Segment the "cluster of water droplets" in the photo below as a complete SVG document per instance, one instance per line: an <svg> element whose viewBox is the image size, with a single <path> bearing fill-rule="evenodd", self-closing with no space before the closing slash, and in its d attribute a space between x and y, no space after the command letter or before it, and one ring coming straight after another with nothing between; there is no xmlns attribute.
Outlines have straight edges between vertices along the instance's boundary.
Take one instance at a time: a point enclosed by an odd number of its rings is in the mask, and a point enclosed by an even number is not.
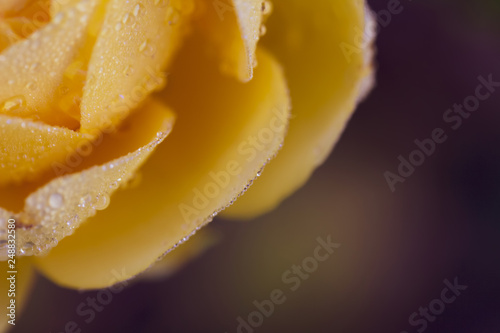
<svg viewBox="0 0 500 333"><path fill-rule="evenodd" d="M200 218L195 220L190 223L185 223L180 226L183 231L189 231L189 233L182 238L175 244L158 258L156 262L160 261L167 255L178 247L186 242L200 230L211 222L212 222L215 217L224 210L229 207L240 197L246 192L257 178L260 177L265 167L277 154L277 152L267 159L265 163L256 173L255 177L250 180L241 191L232 198L229 203L217 209L212 213L208 216L204 218ZM278 151L281 149L282 145L280 145Z"/></svg>
<svg viewBox="0 0 500 333"><path fill-rule="evenodd" d="M190 238L196 234L196 232L211 222L212 222L215 217L224 210L233 205L235 201L239 198L244 195L257 178L261 176L266 166L277 156L279 152L282 148L284 143L284 139L289 128L287 127L279 145L274 152L271 153L266 159L261 167L255 172L255 176L249 180L242 190L235 188L232 190L236 193L233 198L226 204L220 207L214 211L206 217L197 219L188 223L185 223L180 226L182 230L189 233L185 236L178 242L174 246L169 249L156 260L161 261L165 256L187 241Z"/></svg>
<svg viewBox="0 0 500 333"><path fill-rule="evenodd" d="M64 148L82 138L82 134L64 128L54 127L38 122L34 122L18 117L10 117L0 114L0 138L3 143L0 148L0 184L4 181L15 183L35 177L42 169L43 165L47 165L51 162L53 157L63 156L67 154Z"/></svg>
<svg viewBox="0 0 500 333"><path fill-rule="evenodd" d="M171 128L167 128L163 131L158 132L155 138L147 145L128 155L101 166L96 166L79 173L55 179L28 197L23 213L13 215L17 222L16 235L16 247L18 255L44 255L62 239L70 235L87 219L95 215L97 211L106 209L109 205L111 196L118 188L134 186L138 181L135 172L158 144L167 136ZM7 256L7 225L0 220L0 259ZM4 219L0 212L0 219Z"/></svg>
<svg viewBox="0 0 500 333"><path fill-rule="evenodd" d="M28 206L35 207L35 210L31 210L29 214L21 214L20 216L28 217L28 220L37 221L38 225L30 225L17 231L17 249L19 255L39 255L44 254L49 251L52 247L56 246L61 239L72 234L77 227L87 218L95 215L97 211L107 208L110 202L110 194L115 186L110 186L110 192L90 192L84 195L79 201L77 207L73 206L72 198L66 199L65 191L58 192L54 192L44 198L39 196L29 197Z"/></svg>
<svg viewBox="0 0 500 333"><path fill-rule="evenodd" d="M166 75L163 71L166 59L171 53L169 49L174 45L172 35L181 29L172 29L180 21L183 5L179 7L168 0L149 0L145 1L128 1L124 3L117 1L113 1L107 12L95 46L93 56L89 64L89 73L86 83L87 89L81 111L84 122L83 127L87 127L85 122L94 123L104 122L110 119L121 119L125 117L151 93L162 89L166 84Z"/></svg>
<svg viewBox="0 0 500 333"><path fill-rule="evenodd" d="M0 111L15 116L26 110L28 106L41 106L29 104L43 102L43 96L50 96L52 91L58 84L58 78L69 64L77 47L82 41L83 33L89 22L89 14L95 4L95 0L83 0L75 6L59 12L50 23L36 31L27 38L13 45L0 55L0 77L5 76L5 81L0 88ZM74 24L76 19L80 24Z"/></svg>
<svg viewBox="0 0 500 333"><path fill-rule="evenodd" d="M95 215L97 211L107 208L110 202L110 195L121 186L131 183L132 175L129 162L135 163L139 162L133 153L119 161L90 169L77 175L72 175L54 180L46 186L36 192L27 199L25 211L17 216L22 225L17 234L17 250L19 255L38 255L46 253L63 238L72 234L77 227L86 219ZM245 192L262 171L261 168L238 195L226 205L218 209L206 218L194 222L195 229L183 238L171 249L167 253L186 241L199 229L213 220L218 213L230 205ZM132 12L124 14L120 21L115 24L114 29L119 32L126 25L134 26L139 16L144 14L145 10L143 4L137 4ZM27 102L20 94L2 103L2 111L10 111L22 108ZM5 218L0 217L0 257L6 252L6 225ZM166 11L165 22L169 25L174 25L179 21L180 12L171 5ZM155 142L139 150L134 154L143 154L150 151L167 135L160 131ZM66 18L70 18L76 16L73 9L64 14L60 12L53 20L54 25L58 25ZM147 39L138 47L141 53L152 52L151 42ZM264 1L261 8L263 16L268 16L272 10L271 1ZM160 8L169 6L170 0L150 0ZM25 66L31 72L36 72L40 67L40 63L32 62ZM37 49L40 44L39 36L34 34L30 47ZM36 91L38 87L36 82L28 82L25 87L27 91ZM130 77L134 72L134 68L130 65L125 67L123 74ZM264 35L267 31L263 23L260 27L260 36ZM88 17L84 15L78 18L88 22ZM16 81L10 80L6 83L13 86ZM59 62L60 58L56 56L52 61ZM185 230L193 229L188 225L184 225ZM103 172L95 172L96 168L100 168ZM116 172L109 171L116 168ZM82 36L79 32L78 38Z"/></svg>
<svg viewBox="0 0 500 333"><path fill-rule="evenodd" d="M263 17L263 22L265 21L265 19L271 15L273 9L272 2L270 1L263 1L261 5L261 9ZM266 34L267 30L267 29L265 25L266 24L262 23L260 27L260 36L264 36Z"/></svg>
<svg viewBox="0 0 500 333"><path fill-rule="evenodd" d="M165 256L187 241L193 236L202 228L211 222L212 222L215 217L224 210L233 205L236 200L246 193L246 192L258 177L260 177L266 166L269 163L275 158L282 147L284 143L281 143L276 151L271 156L267 158L264 164L255 174L254 178L250 179L243 189L236 194L226 205L220 207L214 211L208 216L204 218L200 218L193 221L189 223L185 223L180 226L183 231L188 231L189 233L176 243L173 247L169 249L156 260L161 261ZM233 189L236 191L238 189Z"/></svg>

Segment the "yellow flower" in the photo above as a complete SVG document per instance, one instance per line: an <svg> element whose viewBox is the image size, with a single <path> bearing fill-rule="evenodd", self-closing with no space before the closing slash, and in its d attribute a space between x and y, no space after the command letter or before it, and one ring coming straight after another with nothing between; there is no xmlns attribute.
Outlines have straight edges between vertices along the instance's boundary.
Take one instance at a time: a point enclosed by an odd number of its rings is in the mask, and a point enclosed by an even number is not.
<svg viewBox="0 0 500 333"><path fill-rule="evenodd" d="M248 218L269 211L304 183L314 170L329 154L358 102L368 90L371 78L371 44L373 33L368 27L369 16L363 0L280 0L268 1L244 0L1 0L0 10L0 258L6 271L9 257L8 224L15 221L18 294L26 290L33 267L60 285L76 288L100 288L136 276L211 220L219 212L230 205L259 177L243 197L224 214L235 218ZM3 304L10 302L2 292ZM261 170L272 159L262 176Z"/></svg>

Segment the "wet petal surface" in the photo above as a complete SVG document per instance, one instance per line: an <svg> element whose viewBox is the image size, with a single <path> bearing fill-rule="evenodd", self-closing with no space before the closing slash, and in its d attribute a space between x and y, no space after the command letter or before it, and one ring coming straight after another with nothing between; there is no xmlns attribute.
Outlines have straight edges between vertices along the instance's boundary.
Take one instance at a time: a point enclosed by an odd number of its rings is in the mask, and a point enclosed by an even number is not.
<svg viewBox="0 0 500 333"><path fill-rule="evenodd" d="M83 133L101 129L108 123L118 124L153 91L162 88L166 81L162 72L171 59L181 40L185 34L186 24L193 9L192 3L186 0L125 2L121 0L111 0L106 9L106 16L95 45L89 64L89 77L83 93L81 108L81 124Z"/></svg>
<svg viewBox="0 0 500 333"><path fill-rule="evenodd" d="M72 62L78 50L83 44L86 30L98 0L82 0L76 5L68 8L57 15L50 23L31 35L27 39L17 43L6 49L0 56L0 107L0 114L40 120L51 125L59 125L74 128L78 126L74 119L67 114L59 112L53 107L57 102L60 96L58 89L62 82L66 69Z"/></svg>
<svg viewBox="0 0 500 333"><path fill-rule="evenodd" d="M172 67L170 88L163 97L179 114L173 134L165 141L141 170L142 179L133 189L119 192L115 195L108 209L90 219L71 236L65 239L45 257L36 258L39 268L53 280L62 285L79 288L103 288L112 280L111 271L126 272L124 279L133 277L152 265L160 256L188 238L193 232L209 221L220 210L232 202L260 172L261 168L274 156L284 138L289 112L288 94L283 74L274 59L265 53L259 53L260 64L251 83L244 84L220 74L215 59L202 55L204 38L197 34L187 44Z"/></svg>
<svg viewBox="0 0 500 333"><path fill-rule="evenodd" d="M102 165L97 165L83 171L54 179L30 195L26 200L24 210L15 216L20 227L17 231L17 243L19 255L34 255L46 254L48 250L57 245L60 240L69 235L83 222L100 210L107 208L114 192L133 178L139 168L169 133L173 124L174 116L161 103L150 101L145 106L141 119L136 119L137 125L146 125L139 128L143 130L150 129L149 143L126 155L108 162ZM6 248L1 248L0 259L6 259ZM148 122L156 126L148 125Z"/></svg>
<svg viewBox="0 0 500 333"><path fill-rule="evenodd" d="M283 150L269 166L264 174L238 203L225 212L230 218L250 218L271 210L305 183L317 166L321 164L329 154L345 127L357 104L370 88L373 73L371 64L373 52L371 42L374 37L374 25L367 12L364 1L325 1L275 0L273 14L268 22L268 34L261 41L263 46L270 50L284 67L286 77L290 87L293 107L289 130ZM365 30L363 45L357 45L359 34Z"/></svg>

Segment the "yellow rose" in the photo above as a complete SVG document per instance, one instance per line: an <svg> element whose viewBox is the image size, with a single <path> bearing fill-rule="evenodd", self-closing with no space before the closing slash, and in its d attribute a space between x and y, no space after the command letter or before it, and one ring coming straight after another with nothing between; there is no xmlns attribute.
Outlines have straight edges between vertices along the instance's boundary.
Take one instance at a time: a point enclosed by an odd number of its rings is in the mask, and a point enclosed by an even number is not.
<svg viewBox="0 0 500 333"><path fill-rule="evenodd" d="M346 124L357 103L369 89L372 76L371 47L373 32L365 2L360 0L276 0L272 1L234 0L2 0L0 10L0 257L7 272L15 251L18 303L27 288L34 267L56 283L71 288L100 288L136 276L207 223L243 193L259 177L249 191L224 213L233 218L248 218L269 211L304 183L316 167L325 160ZM15 224L16 251L12 250L9 234ZM2 304L8 304L7 294L2 291ZM273 158L263 174L262 169ZM4 280L3 291L9 287Z"/></svg>

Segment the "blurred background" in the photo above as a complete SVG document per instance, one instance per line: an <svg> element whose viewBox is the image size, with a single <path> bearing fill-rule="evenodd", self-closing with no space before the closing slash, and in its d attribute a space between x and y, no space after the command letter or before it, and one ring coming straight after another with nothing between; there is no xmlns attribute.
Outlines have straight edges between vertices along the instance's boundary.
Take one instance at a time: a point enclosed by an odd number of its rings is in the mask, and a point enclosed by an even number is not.
<svg viewBox="0 0 500 333"><path fill-rule="evenodd" d="M60 288L43 278L38 280L29 304L12 332L65 332L65 324L73 319L84 332L163 332L237 332L238 317L246 318L255 308L254 301L268 300L273 289L282 289L287 301L276 306L273 315L265 319L255 332L395 332L453 332L500 333L500 88L453 132L441 119L446 110L475 92L479 75L500 81L500 0L416 0L402 2L404 9L387 27L380 27L377 45L377 87L360 106L328 161L318 169L308 184L272 212L249 223L215 220L207 230L219 240L175 275L152 281L137 281L120 293L87 325L75 312L76 307L88 297L95 297L96 291L84 293ZM397 173L399 154L407 157L416 147L413 141L427 139L437 127L445 128L448 139L403 183L396 184L396 191L392 193L383 175L387 171ZM313 254L318 237L328 237L341 246L292 292L282 279L283 273ZM408 317L441 296L445 279L454 282L468 287L441 313L424 323L411 325ZM388 0L368 1L375 11L386 9Z"/></svg>

